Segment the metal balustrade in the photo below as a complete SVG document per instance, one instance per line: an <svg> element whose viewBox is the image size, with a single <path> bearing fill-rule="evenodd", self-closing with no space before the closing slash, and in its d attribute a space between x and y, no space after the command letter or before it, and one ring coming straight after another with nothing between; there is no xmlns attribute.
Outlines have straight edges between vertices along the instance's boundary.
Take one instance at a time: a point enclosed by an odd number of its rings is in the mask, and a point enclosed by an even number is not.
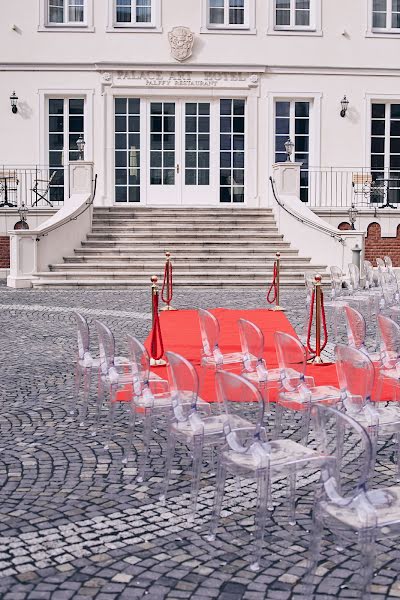
<svg viewBox="0 0 400 600"><path fill-rule="evenodd" d="M18 208L23 205L29 208L58 208L63 205L65 195L68 195L68 167L58 166L30 166L0 165L0 208Z"/></svg>
<svg viewBox="0 0 400 600"><path fill-rule="evenodd" d="M400 171L378 171L363 167L342 168L330 167L324 167L318 168L310 167L301 171L302 198L310 208L322 208L326 207L339 208L349 208L353 205L359 208L397 208L400 202Z"/></svg>

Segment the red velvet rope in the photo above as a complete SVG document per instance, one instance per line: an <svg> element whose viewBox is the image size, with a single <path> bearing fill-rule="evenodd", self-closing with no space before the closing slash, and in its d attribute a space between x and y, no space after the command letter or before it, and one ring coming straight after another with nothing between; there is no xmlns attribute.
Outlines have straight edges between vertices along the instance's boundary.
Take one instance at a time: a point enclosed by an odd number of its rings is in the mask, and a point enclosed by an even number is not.
<svg viewBox="0 0 400 600"><path fill-rule="evenodd" d="M310 307L310 314L308 326L307 337L307 348L310 353L316 354L316 349L311 348L311 332L313 323L314 311L315 288L312 293ZM328 341L328 335L326 317L324 303L323 293L321 288L321 314L323 330L323 342L320 347L321 353L325 348Z"/></svg>
<svg viewBox="0 0 400 600"><path fill-rule="evenodd" d="M164 277L162 288L161 295L163 302L169 305L172 299L173 291L172 265L171 261L169 260L165 262ZM164 291L166 287L167 289L168 296L164 298Z"/></svg>
<svg viewBox="0 0 400 600"><path fill-rule="evenodd" d="M275 260L274 264L273 273L273 280L269 289L267 293L266 299L269 304L273 304L276 301L277 297L277 263ZM270 297L273 290L273 298Z"/></svg>
<svg viewBox="0 0 400 600"><path fill-rule="evenodd" d="M150 347L151 353L151 357L155 360L161 359L164 353L164 350L162 337L160 323L158 309L158 293L154 294L153 292L153 326L151 334L151 343Z"/></svg>

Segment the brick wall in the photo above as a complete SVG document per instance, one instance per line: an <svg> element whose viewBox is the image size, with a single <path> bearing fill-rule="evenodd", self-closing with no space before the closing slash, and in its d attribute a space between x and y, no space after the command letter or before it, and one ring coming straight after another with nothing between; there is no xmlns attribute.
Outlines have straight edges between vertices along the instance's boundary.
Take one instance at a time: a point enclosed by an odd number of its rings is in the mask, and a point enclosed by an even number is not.
<svg viewBox="0 0 400 600"><path fill-rule="evenodd" d="M351 230L351 226L350 223L346 222L343 222L339 224L338 229L341 230Z"/></svg>
<svg viewBox="0 0 400 600"><path fill-rule="evenodd" d="M367 233L365 251L365 258L370 261L375 265L374 259L377 257L382 258L386 255L390 256L393 262L393 266L400 267L400 224L397 228L397 233L396 237L381 237L381 226L377 223L372 223L368 226Z"/></svg>
<svg viewBox="0 0 400 600"><path fill-rule="evenodd" d="M10 240L9 236L0 236L0 268L9 268L10 266Z"/></svg>

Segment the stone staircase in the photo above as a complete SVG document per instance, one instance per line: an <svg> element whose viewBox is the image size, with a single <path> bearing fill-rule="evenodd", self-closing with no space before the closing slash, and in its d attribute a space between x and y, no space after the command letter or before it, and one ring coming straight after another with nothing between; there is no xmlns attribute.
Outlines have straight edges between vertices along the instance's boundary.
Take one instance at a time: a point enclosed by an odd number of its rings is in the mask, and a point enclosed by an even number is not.
<svg viewBox="0 0 400 600"><path fill-rule="evenodd" d="M279 232L271 209L219 208L173 208L99 207L94 209L92 231L71 256L64 257L62 264L49 264L49 271L38 273L33 283L34 287L70 287L79 286L112 287L147 286L152 273L162 277L166 250L172 252L174 272L174 285L179 286L266 286L271 280L276 251L281 252L281 283L286 286L302 285L304 270L325 270L326 266L311 264L310 258L301 258Z"/></svg>

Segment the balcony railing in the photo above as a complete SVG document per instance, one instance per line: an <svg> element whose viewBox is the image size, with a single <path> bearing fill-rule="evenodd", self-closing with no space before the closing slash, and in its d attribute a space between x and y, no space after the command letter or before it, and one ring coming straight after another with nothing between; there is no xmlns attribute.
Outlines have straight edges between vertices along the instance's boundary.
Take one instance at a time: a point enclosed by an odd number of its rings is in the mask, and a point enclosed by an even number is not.
<svg viewBox="0 0 400 600"><path fill-rule="evenodd" d="M400 203L400 171L390 170L375 171L365 167L357 168L316 168L310 167L301 171L301 198L311 208L349 208L353 205L359 208L396 208Z"/></svg>
<svg viewBox="0 0 400 600"><path fill-rule="evenodd" d="M17 208L24 205L29 208L58 208L63 205L65 196L68 189L68 167L28 166L0 165L0 208Z"/></svg>

